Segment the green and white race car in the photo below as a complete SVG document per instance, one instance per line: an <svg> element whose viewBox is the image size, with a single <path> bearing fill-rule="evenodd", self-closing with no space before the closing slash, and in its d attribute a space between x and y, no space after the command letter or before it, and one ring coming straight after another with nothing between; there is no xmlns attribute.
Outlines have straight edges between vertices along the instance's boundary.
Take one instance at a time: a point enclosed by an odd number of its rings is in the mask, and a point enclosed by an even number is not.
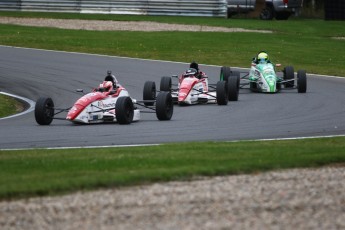
<svg viewBox="0 0 345 230"><path fill-rule="evenodd" d="M305 93L307 88L307 76L305 70L298 70L296 77L292 66L287 66L283 69L282 74L277 74L276 67L282 66L279 64L274 64L269 61L268 56L266 52L259 52L258 56L253 59L250 70L249 72L232 71L230 67L224 66L221 68L220 75L220 80L229 81L235 81L231 78L235 78L239 88L248 88L253 92L276 93L283 89L297 89L298 93Z"/></svg>

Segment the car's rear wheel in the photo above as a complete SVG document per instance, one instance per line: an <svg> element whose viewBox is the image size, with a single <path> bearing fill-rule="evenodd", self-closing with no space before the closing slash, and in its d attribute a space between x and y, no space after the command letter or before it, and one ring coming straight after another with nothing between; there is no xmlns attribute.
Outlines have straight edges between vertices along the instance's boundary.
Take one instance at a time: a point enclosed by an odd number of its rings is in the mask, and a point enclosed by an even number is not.
<svg viewBox="0 0 345 230"><path fill-rule="evenodd" d="M228 80L227 86L228 88L228 100L231 101L238 101L239 92L240 80L240 73L234 71L233 73Z"/></svg>
<svg viewBox="0 0 345 230"><path fill-rule="evenodd" d="M228 79L231 73L231 68L226 66L222 66L224 67L221 67L220 74L220 81L228 81Z"/></svg>
<svg viewBox="0 0 345 230"><path fill-rule="evenodd" d="M161 92L157 95L156 108L156 115L159 120L170 120L173 114L173 100L170 92Z"/></svg>
<svg viewBox="0 0 345 230"><path fill-rule="evenodd" d="M38 99L35 106L35 118L36 122L40 125L50 125L54 117L54 104L52 98L42 97Z"/></svg>
<svg viewBox="0 0 345 230"><path fill-rule="evenodd" d="M171 92L172 84L172 82L171 77L162 77L160 83L160 91L166 91Z"/></svg>
<svg viewBox="0 0 345 230"><path fill-rule="evenodd" d="M218 81L216 87L216 96L217 104L220 105L227 105L228 101L228 86L226 84L228 83L225 81Z"/></svg>
<svg viewBox="0 0 345 230"><path fill-rule="evenodd" d="M299 70L297 73L297 83L298 93L306 93L307 87L307 80L306 71L304 70Z"/></svg>
<svg viewBox="0 0 345 230"><path fill-rule="evenodd" d="M129 124L133 121L134 111L134 106L131 98L126 96L122 97L120 97L117 99L115 108L116 112L116 118L118 123L121 124Z"/></svg>
<svg viewBox="0 0 345 230"><path fill-rule="evenodd" d="M155 82L151 81L146 81L144 85L143 93L143 97L144 103L146 106L153 106L154 104L154 100L156 100L156 87ZM147 100L150 102L145 102L145 100Z"/></svg>
<svg viewBox="0 0 345 230"><path fill-rule="evenodd" d="M262 10L260 14L260 19L265 20L272 20L274 16L274 11L272 7L267 6L267 7Z"/></svg>
<svg viewBox="0 0 345 230"><path fill-rule="evenodd" d="M285 83L284 84L285 88L292 88L294 85L294 68L291 66L286 66L283 71L283 79L289 81Z"/></svg>

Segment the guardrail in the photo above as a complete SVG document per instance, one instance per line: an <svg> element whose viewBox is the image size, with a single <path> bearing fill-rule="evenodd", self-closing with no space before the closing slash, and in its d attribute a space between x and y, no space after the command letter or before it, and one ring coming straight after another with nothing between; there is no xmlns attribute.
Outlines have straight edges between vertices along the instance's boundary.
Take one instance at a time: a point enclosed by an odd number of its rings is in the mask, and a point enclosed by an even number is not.
<svg viewBox="0 0 345 230"><path fill-rule="evenodd" d="M47 12L62 12L85 13L116 14L154 15L191 16L227 17L227 0L147 0L71 0L0 0L0 11L24 11Z"/></svg>

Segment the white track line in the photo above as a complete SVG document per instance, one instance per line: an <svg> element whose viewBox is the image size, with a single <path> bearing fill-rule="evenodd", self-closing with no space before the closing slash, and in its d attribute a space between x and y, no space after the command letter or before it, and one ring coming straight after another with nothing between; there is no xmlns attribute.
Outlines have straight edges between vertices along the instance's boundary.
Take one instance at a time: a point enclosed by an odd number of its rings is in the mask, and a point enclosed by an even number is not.
<svg viewBox="0 0 345 230"><path fill-rule="evenodd" d="M0 92L0 94L1 94L15 98L23 101L29 104L29 108L26 110L20 113L6 117L2 118L0 118L0 120L3 120L19 116L29 113L34 110L35 102L27 98L26 98L16 95L4 92Z"/></svg>

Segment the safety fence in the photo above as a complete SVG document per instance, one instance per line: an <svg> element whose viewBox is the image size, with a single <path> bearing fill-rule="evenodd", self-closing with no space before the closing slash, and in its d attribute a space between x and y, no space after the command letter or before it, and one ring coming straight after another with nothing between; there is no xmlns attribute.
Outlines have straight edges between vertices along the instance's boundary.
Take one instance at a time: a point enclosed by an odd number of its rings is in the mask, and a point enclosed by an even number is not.
<svg viewBox="0 0 345 230"><path fill-rule="evenodd" d="M47 12L58 12L81 13L119 14L151 15L162 15L185 16L198 16L221 17L227 17L227 0L144 0L128 0L124 1L118 0L0 0L0 11L24 11Z"/></svg>

